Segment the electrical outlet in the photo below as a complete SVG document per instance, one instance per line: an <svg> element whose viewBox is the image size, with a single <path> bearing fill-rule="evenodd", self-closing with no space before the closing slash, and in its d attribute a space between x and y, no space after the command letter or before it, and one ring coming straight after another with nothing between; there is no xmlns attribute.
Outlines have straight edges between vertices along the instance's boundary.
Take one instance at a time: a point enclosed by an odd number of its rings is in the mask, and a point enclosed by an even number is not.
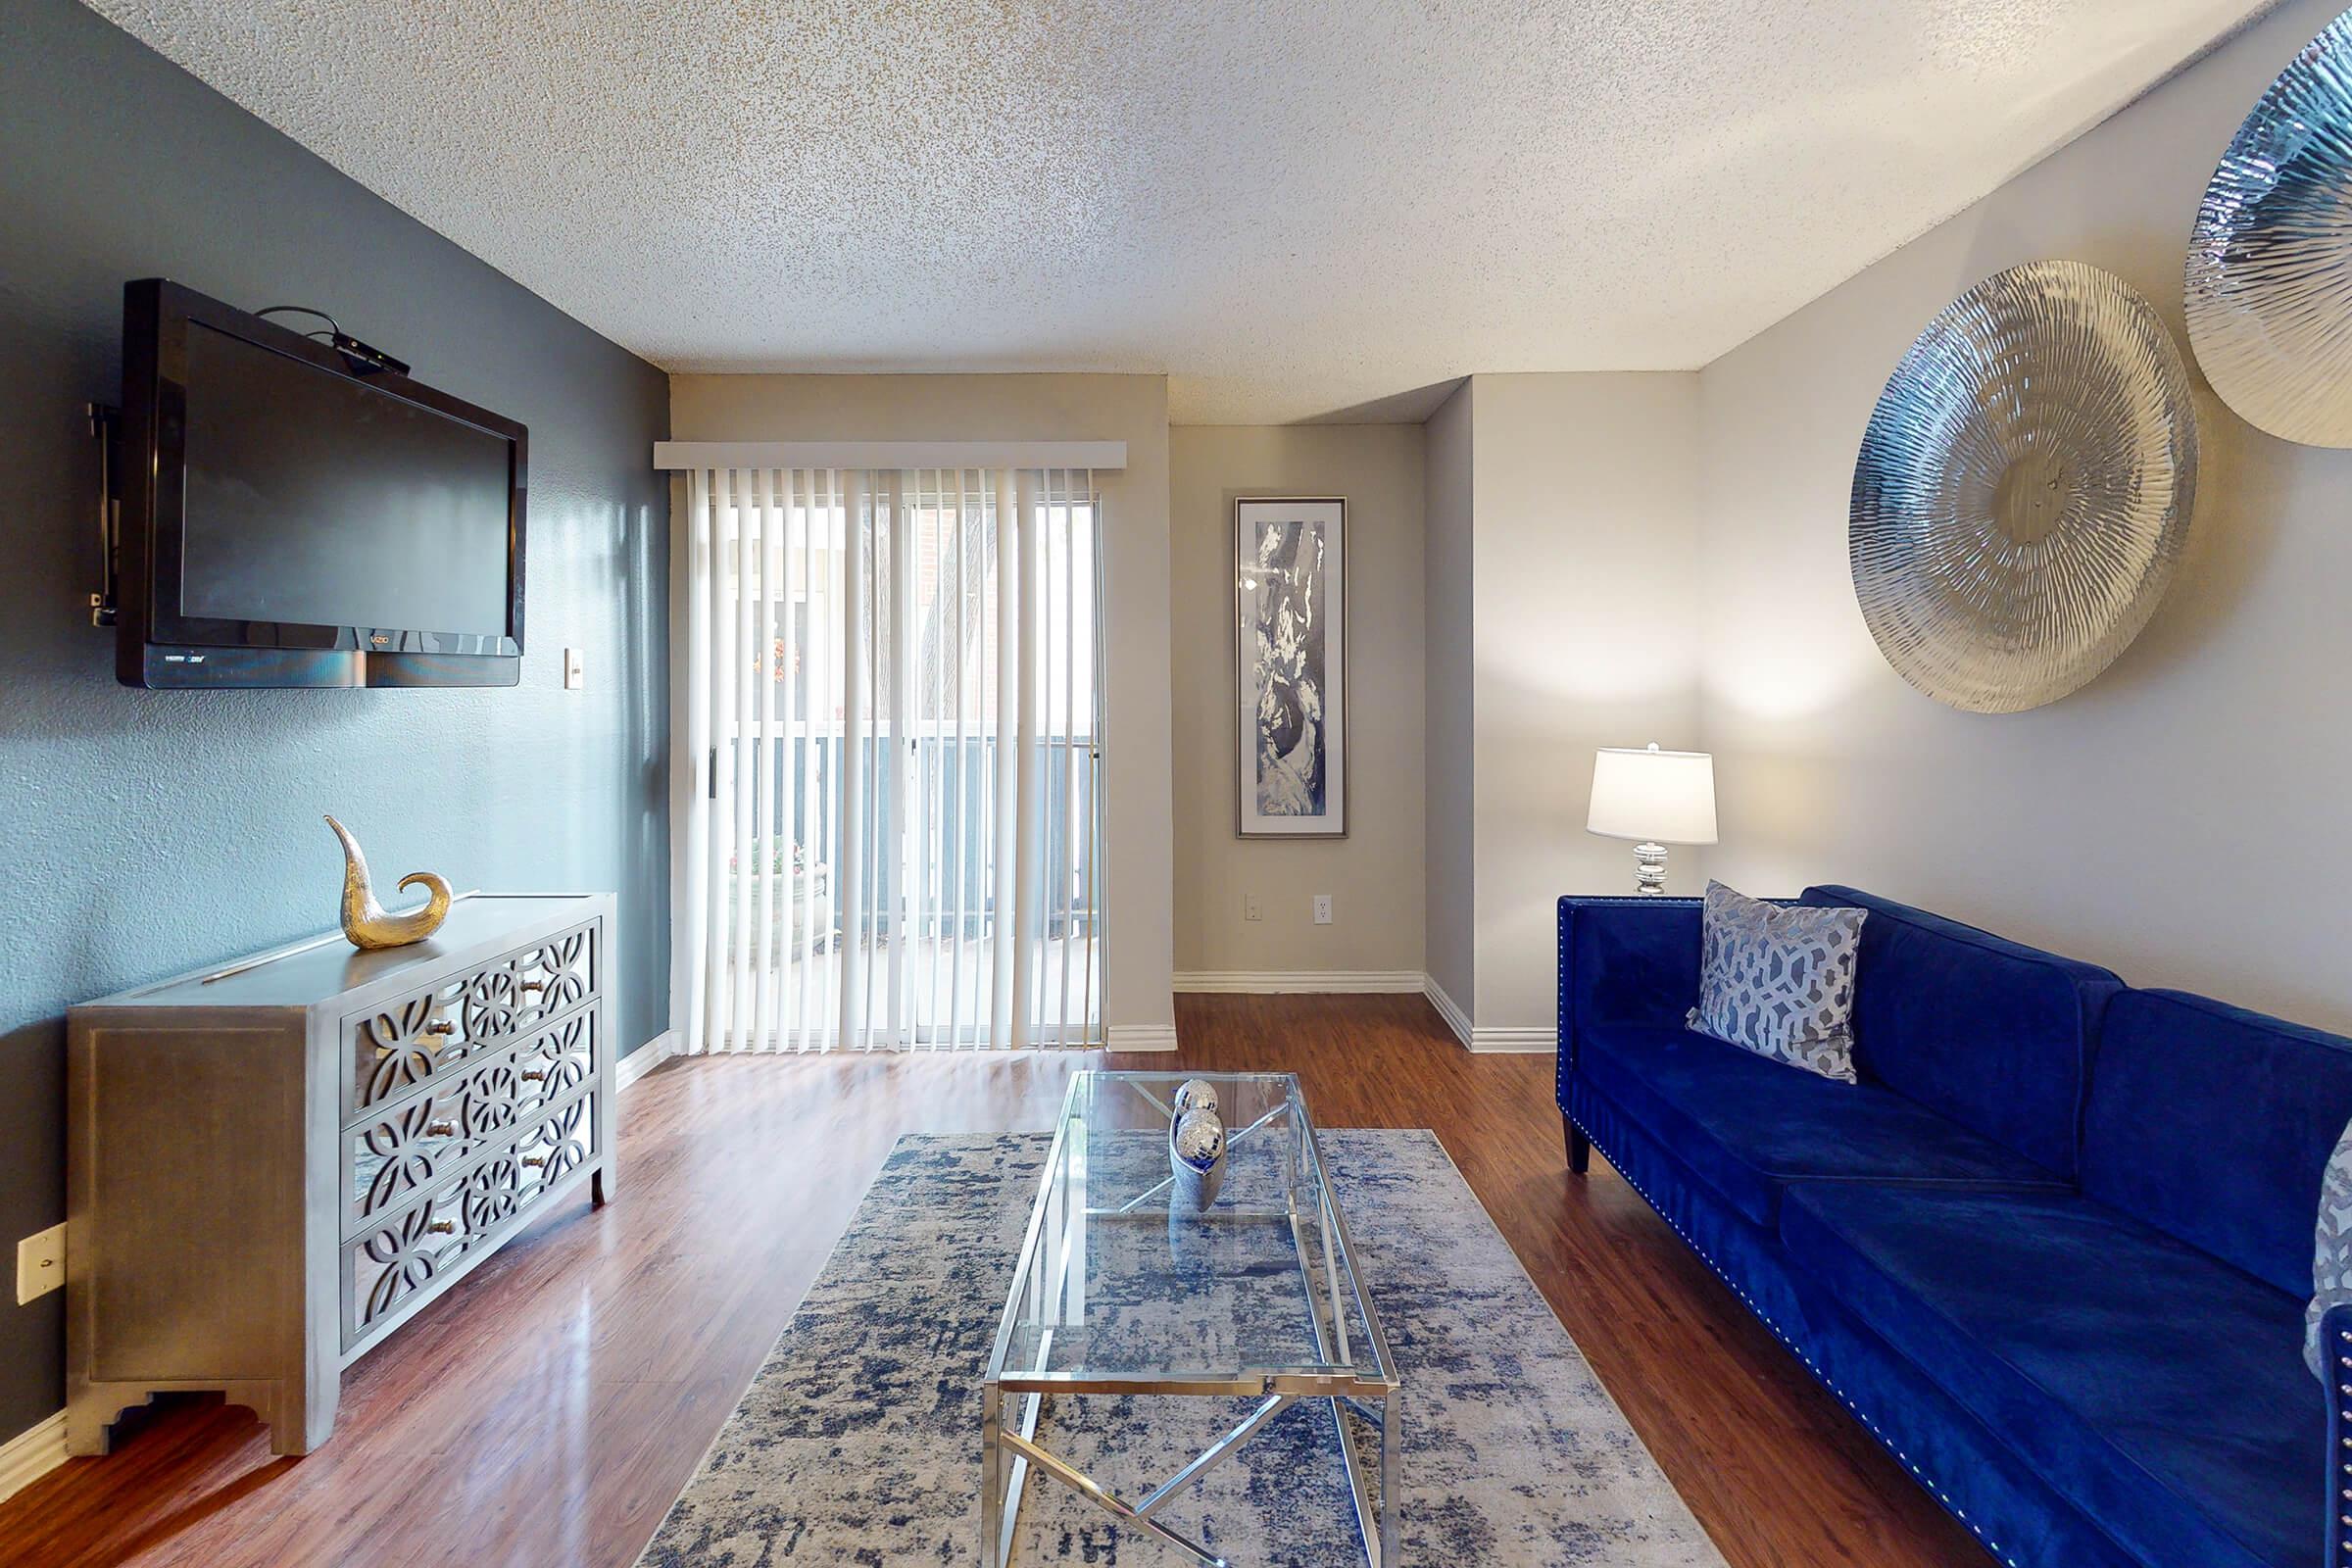
<svg viewBox="0 0 2352 1568"><path fill-rule="evenodd" d="M61 1223L43 1232L20 1241L18 1255L17 1301L22 1305L62 1287L65 1282L66 1226Z"/></svg>
<svg viewBox="0 0 2352 1568"><path fill-rule="evenodd" d="M1246 893L1244 900L1244 917L1246 921L1259 921L1263 918L1259 897L1254 893Z"/></svg>
<svg viewBox="0 0 2352 1568"><path fill-rule="evenodd" d="M584 688L584 658L582 649L566 648L564 652L564 688L568 690L580 690Z"/></svg>
<svg viewBox="0 0 2352 1568"><path fill-rule="evenodd" d="M1318 925L1328 925L1333 923L1333 897L1327 893L1313 896L1313 922Z"/></svg>

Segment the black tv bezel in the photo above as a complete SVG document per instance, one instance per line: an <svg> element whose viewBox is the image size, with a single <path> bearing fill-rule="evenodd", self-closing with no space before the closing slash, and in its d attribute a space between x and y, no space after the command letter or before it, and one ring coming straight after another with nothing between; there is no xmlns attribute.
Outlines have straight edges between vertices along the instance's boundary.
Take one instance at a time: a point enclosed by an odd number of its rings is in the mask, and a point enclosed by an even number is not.
<svg viewBox="0 0 2352 1568"><path fill-rule="evenodd" d="M118 678L127 686L175 688L511 686L518 684L523 647L527 430L522 424L391 371L359 372L341 350L162 278L125 284L120 471ZM215 330L478 428L510 444L508 631L503 635L184 616L180 611L184 539L187 333L191 324Z"/></svg>

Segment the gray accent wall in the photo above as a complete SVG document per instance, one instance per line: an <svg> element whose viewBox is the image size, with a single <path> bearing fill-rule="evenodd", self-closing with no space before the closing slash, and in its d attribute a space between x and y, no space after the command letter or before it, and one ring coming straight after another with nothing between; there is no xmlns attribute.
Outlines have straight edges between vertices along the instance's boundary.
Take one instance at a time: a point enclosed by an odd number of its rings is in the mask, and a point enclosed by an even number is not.
<svg viewBox="0 0 2352 1568"><path fill-rule="evenodd" d="M70 0L14 0L0 11L0 1260L13 1261L15 1242L63 1218L63 1010L73 1003L332 927L342 860L320 813L337 813L366 845L382 883L429 867L463 888L617 892L616 1021L624 1050L665 1028L667 950L667 494L650 467L650 444L667 432L666 377L421 225ZM302 302L333 312L347 329L414 363L417 378L527 423L531 445L525 662L520 688L483 691L144 692L115 683L112 633L90 627L85 599L98 580L95 449L84 433L82 404L117 401L122 283L161 274L244 308ZM22 1308L0 1294L0 1443L62 1406L62 1292ZM562 650L585 650L586 690L562 689Z"/></svg>

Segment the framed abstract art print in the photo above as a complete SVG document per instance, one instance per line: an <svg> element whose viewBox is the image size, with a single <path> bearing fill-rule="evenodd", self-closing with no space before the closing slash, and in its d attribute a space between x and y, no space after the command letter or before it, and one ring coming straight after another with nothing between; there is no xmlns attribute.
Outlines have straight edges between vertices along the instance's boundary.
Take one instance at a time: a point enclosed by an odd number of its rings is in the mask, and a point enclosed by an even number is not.
<svg viewBox="0 0 2352 1568"><path fill-rule="evenodd" d="M1339 498L1237 499L1234 515L1238 686L1237 822L1242 837L1342 838L1347 834L1346 594L1346 502Z"/></svg>

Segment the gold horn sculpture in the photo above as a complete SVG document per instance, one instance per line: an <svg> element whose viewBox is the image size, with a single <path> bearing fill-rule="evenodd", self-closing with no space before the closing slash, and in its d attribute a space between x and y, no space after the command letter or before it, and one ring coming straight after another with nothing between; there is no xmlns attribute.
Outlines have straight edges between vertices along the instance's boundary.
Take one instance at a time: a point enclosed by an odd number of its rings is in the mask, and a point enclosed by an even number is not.
<svg viewBox="0 0 2352 1568"><path fill-rule="evenodd" d="M427 889L427 902L419 908L398 913L388 912L375 900L365 855L351 833L329 813L324 819L341 843L346 862L340 920L347 939L359 950L374 951L412 944L427 938L442 925L452 903L452 890L446 880L433 872L411 872L397 884L402 891L419 883Z"/></svg>

